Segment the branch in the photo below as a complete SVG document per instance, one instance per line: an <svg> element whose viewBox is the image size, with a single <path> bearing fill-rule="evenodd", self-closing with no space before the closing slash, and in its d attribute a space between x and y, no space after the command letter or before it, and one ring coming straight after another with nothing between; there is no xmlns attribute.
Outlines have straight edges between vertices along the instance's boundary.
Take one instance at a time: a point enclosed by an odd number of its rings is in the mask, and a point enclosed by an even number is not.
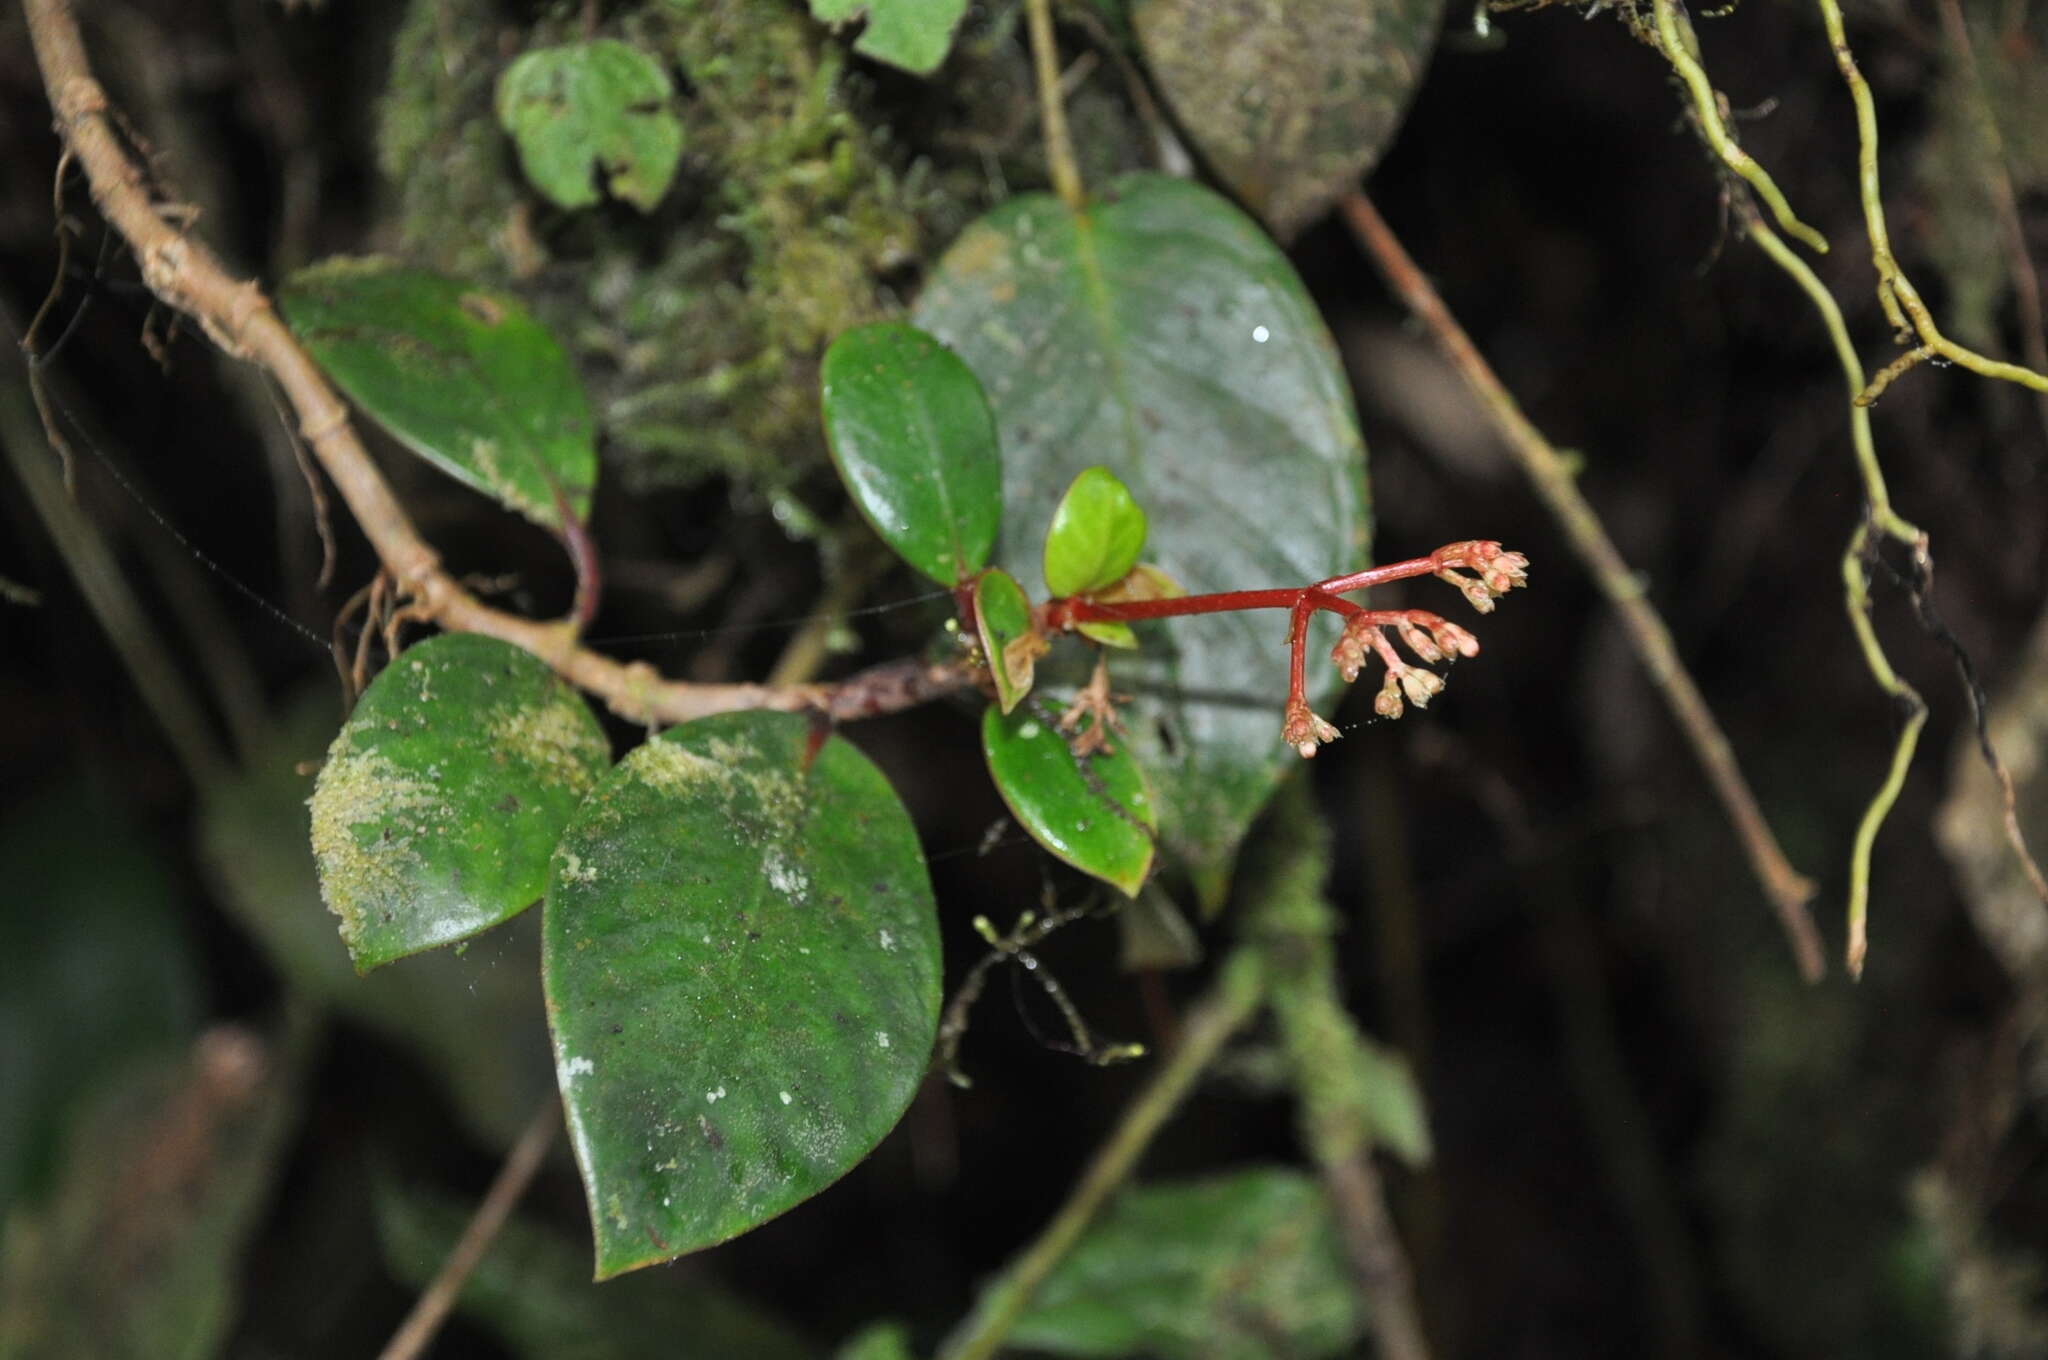
<svg viewBox="0 0 2048 1360"><path fill-rule="evenodd" d="M349 422L347 406L253 281L233 278L203 241L167 223L150 192L148 177L117 130L105 92L93 77L69 0L23 0L33 44L64 145L85 170L96 205L137 257L145 284L168 306L193 318L212 341L231 355L258 365L274 378L298 418L302 435L346 502L385 568L413 602L416 615L445 629L493 637L526 650L631 722L674 723L736 709L758 708L822 712L838 720L897 711L972 683L965 664L889 663L832 685L696 684L667 679L645 662L622 662L582 647L573 621L534 621L487 606L451 576L400 505Z"/></svg>
<svg viewBox="0 0 2048 1360"><path fill-rule="evenodd" d="M1820 938L1807 907L1815 887L1786 860L1736 762L1728 742L1679 657L1668 630L1580 490L1565 459L1528 420L1372 203L1356 192L1340 202L1345 219L1397 294L1428 330L1461 376L1566 534L1576 552L1619 617L1634 648L1701 763L1759 881L1778 914L1801 973L1809 981L1818 980L1825 968Z"/></svg>
<svg viewBox="0 0 2048 1360"><path fill-rule="evenodd" d="M1051 14L1051 0L1027 0L1029 35L1039 91L1046 157L1055 192L1070 210L1079 213L1086 207L1086 196L1065 116Z"/></svg>
<svg viewBox="0 0 2048 1360"><path fill-rule="evenodd" d="M1189 1013L1177 1045L1095 1155L1068 1198L1036 1240L985 1291L977 1307L939 1350L940 1360L986 1360L996 1353L1047 1277L1074 1246L1111 1195L1134 1168L1153 1138L1227 1040L1257 1012L1264 988L1258 961L1242 948L1227 958L1212 992Z"/></svg>

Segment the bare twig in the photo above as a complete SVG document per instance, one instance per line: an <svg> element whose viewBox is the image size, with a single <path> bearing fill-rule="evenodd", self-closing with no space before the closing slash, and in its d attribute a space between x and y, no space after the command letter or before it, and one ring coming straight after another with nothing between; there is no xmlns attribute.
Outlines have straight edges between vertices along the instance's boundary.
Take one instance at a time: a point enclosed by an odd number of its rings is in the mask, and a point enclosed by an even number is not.
<svg viewBox="0 0 2048 1360"><path fill-rule="evenodd" d="M1070 210L1080 212L1085 206L1085 192L1067 125L1051 13L1051 0L1027 0L1029 34L1039 92L1046 157L1055 192Z"/></svg>
<svg viewBox="0 0 2048 1360"><path fill-rule="evenodd" d="M1816 981L1825 971L1821 940L1807 907L1815 887L1787 861L1743 776L1727 740L1678 655L1668 630L1580 490L1568 463L1526 417L1372 203L1363 194L1353 193L1339 203L1347 222L1397 294L1426 327L1484 409L1620 619L1635 650L1702 765L1760 883L1774 907L1803 976Z"/></svg>
<svg viewBox="0 0 2048 1360"><path fill-rule="evenodd" d="M447 572L397 500L349 422L348 409L313 359L287 330L259 285L232 277L203 242L170 221L118 127L104 91L94 78L68 0L24 0L35 51L66 148L86 172L96 204L136 255L145 284L168 306L193 318L215 345L270 372L298 418L301 432L382 561L420 616L448 630L478 633L520 646L633 722L676 722L742 708L820 711L841 720L894 711L972 683L965 664L891 663L829 685L690 684L665 678L646 662L622 663L581 646L574 621L534 621L487 606Z"/></svg>
<svg viewBox="0 0 2048 1360"><path fill-rule="evenodd" d="M489 1189L442 1266L380 1354L380 1360L414 1360L424 1353L456 1304L469 1277L479 1265L540 1168L562 1122L560 1102L551 1096L515 1143Z"/></svg>

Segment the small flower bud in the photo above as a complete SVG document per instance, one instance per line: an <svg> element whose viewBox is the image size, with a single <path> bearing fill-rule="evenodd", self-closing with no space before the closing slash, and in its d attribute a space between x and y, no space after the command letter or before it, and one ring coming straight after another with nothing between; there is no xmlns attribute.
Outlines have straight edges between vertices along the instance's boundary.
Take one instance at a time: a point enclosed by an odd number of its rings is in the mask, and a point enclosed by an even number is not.
<svg viewBox="0 0 2048 1360"><path fill-rule="evenodd" d="M1283 741L1293 746L1303 758L1313 758L1320 744L1338 740L1341 734L1336 728L1312 712L1305 705L1298 704L1289 706L1283 727Z"/></svg>
<svg viewBox="0 0 2048 1360"><path fill-rule="evenodd" d="M1374 710L1379 716L1390 719L1397 719L1403 715L1404 706L1395 677L1389 674L1382 689L1375 695Z"/></svg>
<svg viewBox="0 0 2048 1360"><path fill-rule="evenodd" d="M1443 681L1433 672L1417 668L1408 668L1399 673L1399 682L1409 701L1419 708L1426 708L1431 698L1444 690Z"/></svg>
<svg viewBox="0 0 2048 1360"><path fill-rule="evenodd" d="M1431 627L1437 642L1446 652L1467 658L1475 657L1481 649L1475 635L1460 626L1445 620L1439 620Z"/></svg>
<svg viewBox="0 0 2048 1360"><path fill-rule="evenodd" d="M1441 662L1444 658L1444 654L1435 642L1413 623L1405 620L1398 625L1399 634L1404 644L1422 660L1430 663Z"/></svg>

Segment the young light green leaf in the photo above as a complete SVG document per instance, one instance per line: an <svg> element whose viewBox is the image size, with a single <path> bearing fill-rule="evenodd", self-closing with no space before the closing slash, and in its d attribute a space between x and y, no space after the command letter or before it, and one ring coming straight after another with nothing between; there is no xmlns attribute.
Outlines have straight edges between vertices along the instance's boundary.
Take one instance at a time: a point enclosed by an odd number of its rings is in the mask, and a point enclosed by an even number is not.
<svg viewBox="0 0 2048 1360"><path fill-rule="evenodd" d="M1033 633L1030 602L1014 578L997 567L984 572L976 582L975 599L977 624L982 651L997 690L999 711L1009 714L1032 688L1037 657L1043 653L1045 643Z"/></svg>
<svg viewBox="0 0 2048 1360"><path fill-rule="evenodd" d="M1317 1183L1292 1168L1255 1168L1215 1178L1145 1185L1126 1190L1045 1281L1007 1339L1013 1346L1065 1356L1114 1357L1142 1354L1169 1360L1261 1360L1279 1354L1312 1360L1348 1351L1363 1334L1365 1320L1349 1275L1333 1215Z"/></svg>
<svg viewBox="0 0 2048 1360"><path fill-rule="evenodd" d="M998 791L1020 825L1052 855L1134 897L1151 869L1155 846L1156 810L1143 773L1123 737L1112 737L1110 747L1081 758L1074 755L1067 734L1027 709L1004 715L993 706L984 712L982 735L985 756Z"/></svg>
<svg viewBox="0 0 2048 1360"><path fill-rule="evenodd" d="M557 205L574 210L599 203L597 178L601 175L608 192L645 212L653 210L672 180L683 150L683 125L671 105L673 87L668 73L655 58L627 43L611 38L526 51L502 73L494 102L499 125L514 139L526 179Z"/></svg>
<svg viewBox="0 0 2048 1360"><path fill-rule="evenodd" d="M1403 1053L1362 1037L1357 1049L1361 1067L1358 1084L1362 1109L1369 1121L1375 1140L1410 1168L1425 1168L1433 1158L1433 1142L1428 1120L1426 1100Z"/></svg>
<svg viewBox="0 0 2048 1360"><path fill-rule="evenodd" d="M450 633L407 648L367 689L330 748L311 799L313 844L324 899L341 921L341 934L359 971L366 972L390 961L475 935L538 902L546 887L549 857L573 810L610 764L609 742L582 698L544 663L508 643L474 635Z"/></svg>
<svg viewBox="0 0 2048 1360"><path fill-rule="evenodd" d="M587 518L596 472L595 428L580 380L557 342L514 297L381 259L335 258L297 272L278 291L284 316L315 358L353 400L409 448L443 471L547 529L561 532L565 519Z"/></svg>
<svg viewBox="0 0 2048 1360"><path fill-rule="evenodd" d="M986 564L1001 520L1002 474L994 420L979 381L962 361L927 334L901 322L881 322L842 333L828 349L821 371L823 421L832 457L857 506L882 538L912 566L946 587L963 581Z"/></svg>
<svg viewBox="0 0 2048 1360"><path fill-rule="evenodd" d="M940 967L935 905L915 829L886 779L857 749L835 736L812 752L812 724L798 715L755 711L718 715L673 728L632 752L588 798L557 847L544 915L544 976L560 1087L595 1229L598 1279L725 1241L815 1195L861 1160L901 1116L923 1075L938 1023Z"/></svg>
<svg viewBox="0 0 2048 1360"><path fill-rule="evenodd" d="M967 0L810 0L811 14L821 21L841 26L866 15L866 24L854 47L857 53L919 75L929 75L943 62L951 46L953 34L967 7Z"/></svg>
<svg viewBox="0 0 2048 1360"><path fill-rule="evenodd" d="M1002 441L1006 532L998 561L1014 574L1027 574L1063 488L1089 464L1113 466L1149 514L1153 560L1193 593L1306 583L1356 566L1366 545L1361 443L1345 378L1326 330L1287 260L1258 226L1215 194L1182 180L1136 175L1117 181L1082 215L1046 195L1016 197L968 229L940 263L920 300L916 320L959 354L988 386ZM1268 613L1178 619L1148 628L1147 644L1123 664L1131 745L1154 782L1166 841L1193 873L1206 903L1219 903L1238 842L1294 755L1279 739L1275 664L1285 636ZM1310 702L1324 703L1340 682L1333 667L1312 669ZM1056 677L1040 665L1040 692Z"/></svg>
<svg viewBox="0 0 2048 1360"><path fill-rule="evenodd" d="M1263 0L1258 5L1218 4L1210 0L1137 0L1132 17L1147 65L1179 119L1221 179L1285 241L1321 216L1340 195L1353 189L1391 140L1429 61L1444 8L1443 0Z"/></svg>
<svg viewBox="0 0 2048 1360"><path fill-rule="evenodd" d="M1052 598L1087 594L1113 585L1134 568L1145 545L1147 517L1122 481L1105 467L1091 466L1077 475L1056 507L1045 538L1043 557L1044 580Z"/></svg>

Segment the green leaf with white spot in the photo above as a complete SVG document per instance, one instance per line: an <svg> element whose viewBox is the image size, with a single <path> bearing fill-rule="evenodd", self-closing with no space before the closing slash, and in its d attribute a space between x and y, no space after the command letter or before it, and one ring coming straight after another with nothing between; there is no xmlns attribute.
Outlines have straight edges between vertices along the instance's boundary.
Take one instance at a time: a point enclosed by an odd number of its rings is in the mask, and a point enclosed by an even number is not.
<svg viewBox="0 0 2048 1360"><path fill-rule="evenodd" d="M1033 630L1030 602L1014 578L997 567L984 572L975 584L975 608L980 644L997 691L999 711L1009 714L1032 688L1037 657L1044 646Z"/></svg>
<svg viewBox="0 0 2048 1360"><path fill-rule="evenodd" d="M984 712L982 735L985 756L997 790L1021 826L1050 854L1134 897L1151 869L1158 823L1155 806L1143 772L1123 736L1111 736L1109 746L1085 756L1075 756L1067 734L1029 708L1005 715L993 706ZM1058 707L1035 703L1032 707L1058 716Z"/></svg>
<svg viewBox="0 0 2048 1360"><path fill-rule="evenodd" d="M674 177L683 149L683 126L672 104L674 89L667 71L651 56L623 41L603 39L526 51L500 76L494 101L499 124L514 140L525 177L555 204L571 210L599 203L598 179L609 193L647 213L656 206Z"/></svg>
<svg viewBox="0 0 2048 1360"><path fill-rule="evenodd" d="M865 25L853 49L860 54L919 75L929 75L943 62L951 46L954 33L967 7L967 0L809 0L813 17L838 27L865 17Z"/></svg>
<svg viewBox="0 0 2048 1360"><path fill-rule="evenodd" d="M1043 571L1048 592L1055 598L1089 594L1117 583L1136 565L1146 541L1147 517L1123 482L1105 467L1091 466L1077 475L1056 507L1044 542Z"/></svg>
<svg viewBox="0 0 2048 1360"><path fill-rule="evenodd" d="M930 336L902 322L882 322L841 333L828 350L821 367L823 422L833 460L857 506L882 538L915 568L946 587L968 579L986 563L1001 521L1002 474L995 423L979 381L964 363Z"/></svg>
<svg viewBox="0 0 2048 1360"><path fill-rule="evenodd" d="M610 764L609 741L581 697L543 662L511 644L475 635L450 633L408 648L376 678L334 740L311 799L313 844L324 900L341 921L341 934L359 971L477 934L538 902L546 889L550 854L572 812Z"/></svg>
<svg viewBox="0 0 2048 1360"><path fill-rule="evenodd" d="M755 711L718 715L673 728L629 754L587 799L557 847L544 915L544 977L560 1087L593 1221L600 1280L735 1237L816 1194L860 1161L903 1114L924 1073L939 1018L940 957L934 902L918 840L905 809L873 763L838 736L813 747L814 727L799 715Z"/></svg>
<svg viewBox="0 0 2048 1360"><path fill-rule="evenodd" d="M279 289L279 303L292 329L317 361L352 400L415 453L451 476L547 529L560 533L566 521L587 519L597 468L594 422L579 377L555 338L513 296L378 258L335 258L296 272Z"/></svg>
<svg viewBox="0 0 2048 1360"><path fill-rule="evenodd" d="M1218 195L1186 181L1142 174L1116 180L1080 214L1048 195L1018 196L966 229L932 273L914 317L982 377L1002 440L1006 531L994 560L1017 575L1029 574L1064 488L1089 465L1112 466L1150 518L1150 558L1191 592L1298 586L1356 567L1365 555L1364 453L1345 376L1325 327L1287 259L1259 227ZM1220 902L1237 846L1281 775L1299 759L1281 740L1287 622L1277 611L1182 618L1138 627L1144 647L1118 667L1133 747L1155 784L1166 842L1193 874L1206 905ZM1310 673L1310 701L1325 701L1340 684L1334 668L1318 665ZM1318 625L1312 644L1327 649L1335 630ZM1038 691L1059 678L1041 664Z"/></svg>
<svg viewBox="0 0 2048 1360"><path fill-rule="evenodd" d="M1312 1360L1348 1352L1363 1335L1365 1321L1328 1202L1316 1182L1297 1170L1254 1168L1208 1179L1156 1183L1127 1189L1044 1281L1006 1339L1014 1346L1063 1356L1118 1357L1141 1354L1168 1360L1261 1360L1280 1355Z"/></svg>

